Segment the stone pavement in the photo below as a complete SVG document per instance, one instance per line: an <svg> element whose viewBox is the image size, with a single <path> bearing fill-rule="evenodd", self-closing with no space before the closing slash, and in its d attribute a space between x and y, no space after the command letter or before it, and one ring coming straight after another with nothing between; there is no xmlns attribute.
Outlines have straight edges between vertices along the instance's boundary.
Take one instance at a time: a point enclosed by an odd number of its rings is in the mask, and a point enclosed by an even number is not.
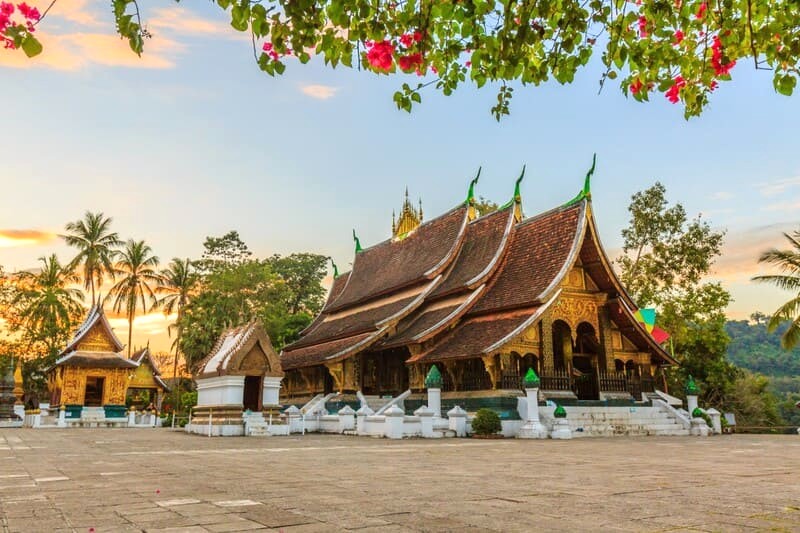
<svg viewBox="0 0 800 533"><path fill-rule="evenodd" d="M677 531L800 531L800 436L651 437L546 441L449 439L403 441L323 435L263 438L205 438L162 429L93 429L49 430L0 430L0 521L4 532L73 531L237 531L263 529L288 532L371 531Z"/></svg>

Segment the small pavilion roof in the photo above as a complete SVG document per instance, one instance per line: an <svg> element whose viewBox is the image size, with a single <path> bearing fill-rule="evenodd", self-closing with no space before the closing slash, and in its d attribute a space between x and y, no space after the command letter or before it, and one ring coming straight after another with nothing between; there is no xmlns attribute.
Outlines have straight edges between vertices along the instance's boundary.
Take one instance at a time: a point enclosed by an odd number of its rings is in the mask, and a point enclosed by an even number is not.
<svg viewBox="0 0 800 533"><path fill-rule="evenodd" d="M152 356L149 346L132 353L131 359L139 365L143 363L148 364L152 370L154 380L167 391L171 389L162 378L161 372L158 366Z"/></svg>
<svg viewBox="0 0 800 533"><path fill-rule="evenodd" d="M90 308L84 321L78 328L69 343L62 351L60 355L64 355L74 350L80 342L95 325L100 324L102 328L106 330L109 338L118 352L120 352L124 349L124 345L115 335L112 328L105 315L103 308L101 304L95 304Z"/></svg>
<svg viewBox="0 0 800 533"><path fill-rule="evenodd" d="M261 322L256 320L243 325L231 328L223 332L207 356L196 365L196 377L208 377L225 375L236 370L236 366L247 353L258 343L268 360L269 370L270 375L281 375L279 358L272 347L271 342Z"/></svg>
<svg viewBox="0 0 800 533"><path fill-rule="evenodd" d="M103 352L73 351L57 359L52 368L63 366L88 367L91 368L136 368L140 365L135 361L128 359L117 353L111 352Z"/></svg>

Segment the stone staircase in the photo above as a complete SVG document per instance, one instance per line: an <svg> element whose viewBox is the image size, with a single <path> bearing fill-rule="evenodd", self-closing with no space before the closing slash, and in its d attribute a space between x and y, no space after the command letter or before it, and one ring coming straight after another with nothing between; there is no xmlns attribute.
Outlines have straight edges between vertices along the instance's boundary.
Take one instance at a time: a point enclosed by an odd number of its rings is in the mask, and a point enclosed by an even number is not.
<svg viewBox="0 0 800 533"><path fill-rule="evenodd" d="M251 412L249 413L244 413L242 417L245 424L246 432L246 436L270 436L269 427L269 423L265 419L262 412Z"/></svg>
<svg viewBox="0 0 800 533"><path fill-rule="evenodd" d="M615 407L604 406L600 407L566 406L567 418L574 437L610 436L689 435L689 430L672 414L657 407L649 406Z"/></svg>

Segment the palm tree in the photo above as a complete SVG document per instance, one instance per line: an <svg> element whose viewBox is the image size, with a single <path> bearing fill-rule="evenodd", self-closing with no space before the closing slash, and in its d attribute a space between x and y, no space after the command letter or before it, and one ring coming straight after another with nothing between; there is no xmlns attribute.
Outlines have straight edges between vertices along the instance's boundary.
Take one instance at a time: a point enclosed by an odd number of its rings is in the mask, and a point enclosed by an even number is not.
<svg viewBox="0 0 800 533"><path fill-rule="evenodd" d="M94 213L87 211L83 220L68 223L65 228L68 233L62 236L67 244L78 249L78 255L70 262L70 267L76 269L81 265L83 273L84 289L91 289L92 305L96 303L96 288L99 289L102 284L104 275L109 274L113 277L113 261L115 253L115 248L122 244L116 232L110 232L110 226L113 218L105 217L103 213Z"/></svg>
<svg viewBox="0 0 800 533"><path fill-rule="evenodd" d="M46 344L49 356L55 354L68 336L76 319L83 311L83 292L73 286L79 283L80 279L68 265L62 265L54 253L49 257L41 257L42 267L38 273L22 272L15 275L16 291L11 303L18 311L20 319L31 341L40 340Z"/></svg>
<svg viewBox="0 0 800 533"><path fill-rule="evenodd" d="M183 310L197 281L197 275L192 271L190 259L173 258L167 268L161 271L163 283L159 291L165 294L157 301L157 305L161 307L165 315L177 313L177 318L175 324L169 327L176 329L176 337L173 344L175 351L173 370L173 377L177 379L177 367L180 348L180 344Z"/></svg>
<svg viewBox="0 0 800 533"><path fill-rule="evenodd" d="M781 345L788 350L800 344L800 230L791 234L783 233L790 244L790 249L780 250L774 248L763 253L759 259L759 262L772 264L780 268L780 274L759 276L752 278L758 282L769 283L785 290L791 291L795 295L775 311L769 321L768 330L773 331L781 324L786 321L790 322L788 329L782 334Z"/></svg>
<svg viewBox="0 0 800 533"><path fill-rule="evenodd" d="M112 309L118 313L125 312L129 323L128 342L128 357L131 357L133 320L140 303L142 312L146 313L157 301L156 290L162 283L162 275L158 272L159 258L153 255L151 247L143 241L135 241L131 239L126 242L123 249L119 251L112 272L119 280L110 290L104 301L112 301Z"/></svg>

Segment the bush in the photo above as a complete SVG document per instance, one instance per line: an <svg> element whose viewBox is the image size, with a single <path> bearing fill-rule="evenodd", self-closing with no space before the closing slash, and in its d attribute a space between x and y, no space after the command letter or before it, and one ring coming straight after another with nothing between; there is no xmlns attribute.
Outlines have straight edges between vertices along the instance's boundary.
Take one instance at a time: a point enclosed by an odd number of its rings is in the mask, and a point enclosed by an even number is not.
<svg viewBox="0 0 800 533"><path fill-rule="evenodd" d="M475 417L472 422L472 429L474 434L481 435L491 435L500 432L502 429L500 418L498 414L492 410L487 408L480 408L477 412Z"/></svg>

